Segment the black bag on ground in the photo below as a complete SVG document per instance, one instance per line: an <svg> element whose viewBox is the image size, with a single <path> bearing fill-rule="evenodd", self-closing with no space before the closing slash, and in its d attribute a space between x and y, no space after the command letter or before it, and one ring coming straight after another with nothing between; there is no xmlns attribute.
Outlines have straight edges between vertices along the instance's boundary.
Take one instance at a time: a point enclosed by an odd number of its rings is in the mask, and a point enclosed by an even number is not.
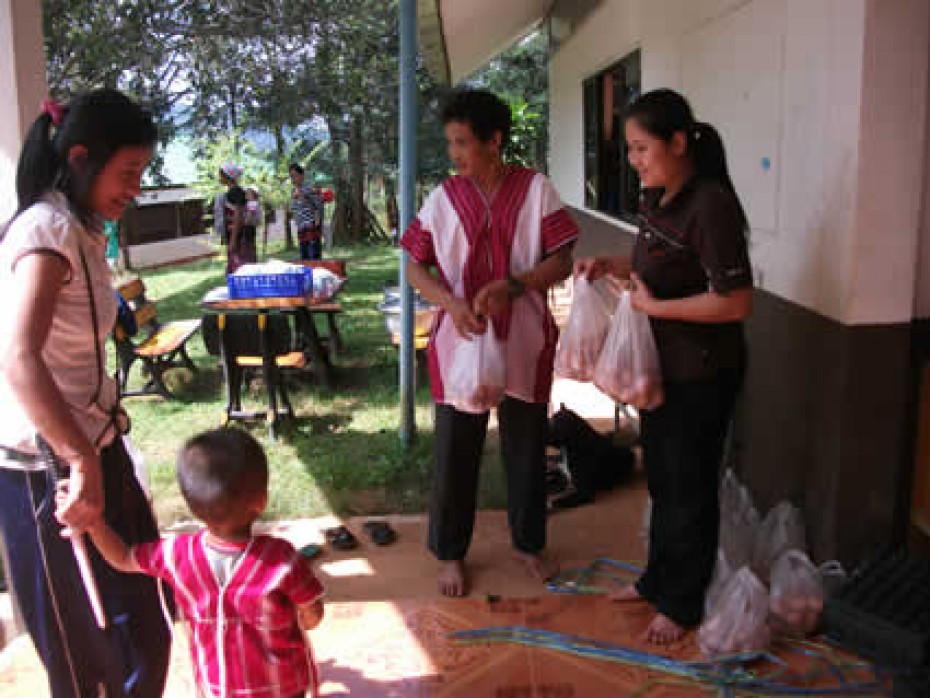
<svg viewBox="0 0 930 698"><path fill-rule="evenodd" d="M599 433L577 414L563 406L550 418L547 444L564 449L567 459L567 465L576 492L553 501L555 508L566 508L592 502L596 492L613 489L629 479L635 464L635 456L629 447L615 444L611 437Z"/></svg>

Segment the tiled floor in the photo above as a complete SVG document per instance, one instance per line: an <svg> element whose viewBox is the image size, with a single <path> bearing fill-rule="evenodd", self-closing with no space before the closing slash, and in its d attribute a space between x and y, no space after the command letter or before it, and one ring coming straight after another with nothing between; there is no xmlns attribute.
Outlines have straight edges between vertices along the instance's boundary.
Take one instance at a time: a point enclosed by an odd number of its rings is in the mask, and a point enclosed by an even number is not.
<svg viewBox="0 0 930 698"><path fill-rule="evenodd" d="M480 511L469 561L473 572L473 590L469 599L443 600L435 590L435 563L424 550L425 517L391 517L400 539L393 545L378 549L361 537L358 550L345 553L324 551L315 566L328 592L325 622L310 635L324 682L322 695L362 697L577 698L627 696L648 684L647 697L707 695L706 688L662 681L663 677L640 668L582 658L549 650L499 644L458 645L447 637L450 631L504 625L523 625L604 640L634 649L653 651L638 639L653 613L646 604L612 604L601 596L573 596L549 594L511 559L505 513ZM602 497L597 504L557 514L550 520L550 550L567 568L582 567L600 555L629 560L641 557L640 527L645 494L640 480L631 486ZM0 654L0 698L47 697L43 673L29 642L22 637ZM195 695L185 641L179 625L166 698L185 698ZM320 540L319 531L333 520L325 519L280 524L273 530L299 545ZM692 633L667 653L678 658L699 657ZM349 520L350 529L361 532L361 520Z"/></svg>

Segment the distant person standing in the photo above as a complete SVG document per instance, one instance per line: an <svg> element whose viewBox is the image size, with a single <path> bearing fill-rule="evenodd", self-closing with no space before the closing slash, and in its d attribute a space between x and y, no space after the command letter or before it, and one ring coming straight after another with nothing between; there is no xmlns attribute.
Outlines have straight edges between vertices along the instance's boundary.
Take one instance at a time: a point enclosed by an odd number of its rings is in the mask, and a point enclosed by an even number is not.
<svg viewBox="0 0 930 698"><path fill-rule="evenodd" d="M317 260L322 258L322 241L324 210L324 193L305 182L304 168L298 164L294 163L289 166L289 173L293 186L291 198L291 209L296 222L301 260Z"/></svg>
<svg viewBox="0 0 930 698"><path fill-rule="evenodd" d="M243 264L241 246L243 239L242 231L245 217L246 196L244 190L239 186L238 182L244 172L239 165L232 163L225 163L220 167L219 174L220 181L227 189L223 201L223 228L225 232L224 239L227 245L227 275L231 274Z"/></svg>
<svg viewBox="0 0 930 698"><path fill-rule="evenodd" d="M238 252L240 263L245 264L257 263L257 247L256 243L258 228L261 222L261 204L257 187L251 186L245 189L246 201L243 213L243 222Z"/></svg>

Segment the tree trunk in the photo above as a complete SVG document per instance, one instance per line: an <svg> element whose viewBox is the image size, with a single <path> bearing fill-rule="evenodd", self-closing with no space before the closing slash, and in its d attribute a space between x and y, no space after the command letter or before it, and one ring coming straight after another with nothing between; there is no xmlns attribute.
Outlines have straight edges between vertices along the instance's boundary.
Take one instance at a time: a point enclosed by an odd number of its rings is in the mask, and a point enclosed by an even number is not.
<svg viewBox="0 0 930 698"><path fill-rule="evenodd" d="M399 227L399 213L394 180L390 177L384 177L385 203L385 207L387 223L387 229L393 240L397 240L400 234Z"/></svg>
<svg viewBox="0 0 930 698"><path fill-rule="evenodd" d="M277 123L274 128L275 145L277 158L279 163L284 161L285 153L285 141L283 131L283 125ZM289 206L285 205L285 209L286 213L284 223L284 228L285 250L292 251L295 246L290 224L291 219Z"/></svg>
<svg viewBox="0 0 930 698"><path fill-rule="evenodd" d="M348 184L346 180L344 162L341 151L343 142L339 138L341 131L338 121L341 119L341 115L333 113L327 115L326 119L331 141L333 156L333 169L334 203L331 224L331 239L333 245L348 241L347 220L347 203L349 199Z"/></svg>
<svg viewBox="0 0 930 698"><path fill-rule="evenodd" d="M364 149L362 133L362 116L359 112L352 115L350 131L348 160L349 168L351 199L350 228L349 237L354 242L362 240L365 236L365 182Z"/></svg>

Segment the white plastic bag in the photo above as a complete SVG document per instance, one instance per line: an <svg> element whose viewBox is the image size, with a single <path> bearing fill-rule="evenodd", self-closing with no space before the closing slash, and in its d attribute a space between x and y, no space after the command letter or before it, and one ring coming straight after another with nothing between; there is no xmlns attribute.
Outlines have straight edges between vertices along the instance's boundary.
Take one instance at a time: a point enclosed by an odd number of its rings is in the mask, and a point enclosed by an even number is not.
<svg viewBox="0 0 930 698"><path fill-rule="evenodd" d="M661 373L658 354L648 317L632 309L629 290L621 294L607 337L595 368L594 383L603 392L616 401L631 405L638 409L653 409L662 404L663 396Z"/></svg>
<svg viewBox="0 0 930 698"><path fill-rule="evenodd" d="M807 547L803 521L800 510L787 501L783 501L771 509L762 521L757 531L752 566L757 575L765 582L769 581L771 567L776 559L787 550L792 549L804 551Z"/></svg>
<svg viewBox="0 0 930 698"><path fill-rule="evenodd" d="M752 564L754 547L760 522L758 511L750 504L736 509L721 510L721 515L719 533L719 546L732 570Z"/></svg>
<svg viewBox="0 0 930 698"><path fill-rule="evenodd" d="M789 549L781 554L772 566L771 575L770 607L773 628L780 634L805 637L814 633L818 627L823 609L824 595L820 572L811 562L805 553L796 549Z"/></svg>
<svg viewBox="0 0 930 698"><path fill-rule="evenodd" d="M477 414L489 411L500 403L504 395L505 381L505 346L497 338L491 322L483 334L472 336L471 340L460 339L454 351L444 385L446 399L458 410Z"/></svg>
<svg viewBox="0 0 930 698"><path fill-rule="evenodd" d="M845 584L847 580L847 574L842 564L836 560L823 562L819 567L819 571L822 582L825 597L831 596L837 594Z"/></svg>
<svg viewBox="0 0 930 698"><path fill-rule="evenodd" d="M611 308L607 301L594 285L583 277L577 277L574 282L574 297L565 329L561 336L555 358L554 371L557 376L579 381L587 381L591 380L609 328Z"/></svg>
<svg viewBox="0 0 930 698"><path fill-rule="evenodd" d="M727 560L722 548L718 548L716 561L712 578L705 595L705 616L709 617L719 604L720 597L723 590L733 574L733 569Z"/></svg>
<svg viewBox="0 0 930 698"><path fill-rule="evenodd" d="M741 567L722 588L714 608L702 623L698 632L698 643L703 653L710 658L741 652L764 651L770 643L770 633L767 623L769 600L766 589L748 567Z"/></svg>
<svg viewBox="0 0 930 698"><path fill-rule="evenodd" d="M729 468L724 475L720 487L720 508L719 547L732 571L746 565L751 565L760 523L760 518L747 488L740 484L733 470Z"/></svg>

